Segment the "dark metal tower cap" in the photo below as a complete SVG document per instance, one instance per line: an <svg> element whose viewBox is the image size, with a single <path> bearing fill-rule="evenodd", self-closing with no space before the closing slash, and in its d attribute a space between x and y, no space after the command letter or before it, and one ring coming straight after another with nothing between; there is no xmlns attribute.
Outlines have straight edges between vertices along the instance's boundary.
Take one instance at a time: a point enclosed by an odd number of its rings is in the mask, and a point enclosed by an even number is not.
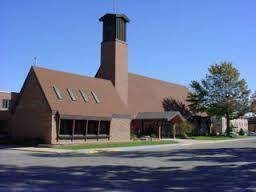
<svg viewBox="0 0 256 192"><path fill-rule="evenodd" d="M126 22L130 22L129 18L124 14L115 14L110 13L106 14L98 20L103 22L110 19L117 18L121 18Z"/></svg>

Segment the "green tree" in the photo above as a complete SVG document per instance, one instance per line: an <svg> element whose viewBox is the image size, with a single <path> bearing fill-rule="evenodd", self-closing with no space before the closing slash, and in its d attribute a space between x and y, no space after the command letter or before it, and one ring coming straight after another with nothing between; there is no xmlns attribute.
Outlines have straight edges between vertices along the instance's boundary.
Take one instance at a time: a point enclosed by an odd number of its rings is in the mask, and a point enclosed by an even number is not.
<svg viewBox="0 0 256 192"><path fill-rule="evenodd" d="M179 111L184 118L189 119L191 115L191 112L190 112L188 107L182 102L181 101L177 101L177 100L171 97L166 97L168 98L164 98L164 100L162 102L163 107L165 111Z"/></svg>
<svg viewBox="0 0 256 192"><path fill-rule="evenodd" d="M256 90L252 95L251 97L250 104L250 111L256 113Z"/></svg>
<svg viewBox="0 0 256 192"><path fill-rule="evenodd" d="M192 132L192 128L191 124L187 122L184 122L180 124L180 127L184 138L188 138L188 136L191 136Z"/></svg>
<svg viewBox="0 0 256 192"><path fill-rule="evenodd" d="M190 85L192 89L188 96L189 107L192 112L206 112L210 116L225 117L227 120L227 134L230 134L231 129L230 126L230 120L238 117L244 114L248 110L249 96L250 90L249 92L247 84L244 79L240 79L240 74L238 70L234 68L231 62L221 62L223 63L213 65L208 69L208 73L204 79L200 82L194 81Z"/></svg>

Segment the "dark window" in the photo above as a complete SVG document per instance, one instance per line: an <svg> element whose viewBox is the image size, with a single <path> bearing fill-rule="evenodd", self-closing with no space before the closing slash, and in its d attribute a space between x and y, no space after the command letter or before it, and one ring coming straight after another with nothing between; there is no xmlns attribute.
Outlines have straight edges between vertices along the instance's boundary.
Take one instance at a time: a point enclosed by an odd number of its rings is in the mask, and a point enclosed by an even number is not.
<svg viewBox="0 0 256 192"><path fill-rule="evenodd" d="M110 122L108 121L101 121L100 124L100 135L109 135L110 131Z"/></svg>
<svg viewBox="0 0 256 192"><path fill-rule="evenodd" d="M72 101L76 101L76 98L72 90L73 89L68 88L67 90L70 97Z"/></svg>
<svg viewBox="0 0 256 192"><path fill-rule="evenodd" d="M90 135L97 135L98 133L98 121L88 121L88 127L87 134Z"/></svg>
<svg viewBox="0 0 256 192"><path fill-rule="evenodd" d="M85 135L85 133L86 121L84 120L78 120L75 122L75 126L74 135Z"/></svg>
<svg viewBox="0 0 256 192"><path fill-rule="evenodd" d="M6 99L3 99L2 102L2 108L5 109L9 109L10 105L10 100Z"/></svg>
<svg viewBox="0 0 256 192"><path fill-rule="evenodd" d="M72 135L73 121L74 120L61 120L60 131L60 135Z"/></svg>
<svg viewBox="0 0 256 192"><path fill-rule="evenodd" d="M8 135L8 122L4 120L0 120L0 135Z"/></svg>
<svg viewBox="0 0 256 192"><path fill-rule="evenodd" d="M94 91L91 91L93 97L96 103L100 103L100 101L98 97Z"/></svg>
<svg viewBox="0 0 256 192"><path fill-rule="evenodd" d="M89 100L86 94L83 90L79 90L80 93L83 99L86 103L90 101Z"/></svg>
<svg viewBox="0 0 256 192"><path fill-rule="evenodd" d="M55 90L56 95L59 100L63 100L63 95L61 91L58 87L54 86L53 85L54 92Z"/></svg>

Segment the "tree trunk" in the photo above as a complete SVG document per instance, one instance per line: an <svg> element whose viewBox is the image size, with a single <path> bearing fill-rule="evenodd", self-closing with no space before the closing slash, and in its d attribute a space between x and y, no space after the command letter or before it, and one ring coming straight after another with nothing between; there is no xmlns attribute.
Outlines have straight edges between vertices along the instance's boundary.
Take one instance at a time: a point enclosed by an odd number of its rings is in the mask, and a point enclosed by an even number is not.
<svg viewBox="0 0 256 192"><path fill-rule="evenodd" d="M228 114L226 116L226 132L229 137L231 132L230 125L230 118Z"/></svg>

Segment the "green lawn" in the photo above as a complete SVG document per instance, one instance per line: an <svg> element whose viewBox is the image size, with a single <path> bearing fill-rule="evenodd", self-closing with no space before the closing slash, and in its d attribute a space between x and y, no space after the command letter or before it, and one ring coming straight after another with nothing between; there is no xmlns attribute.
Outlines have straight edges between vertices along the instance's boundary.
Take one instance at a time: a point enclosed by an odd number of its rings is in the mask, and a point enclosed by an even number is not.
<svg viewBox="0 0 256 192"><path fill-rule="evenodd" d="M93 144L78 145L66 146L59 146L54 148L61 149L79 150L84 149L96 149L107 148L124 147L142 146L159 145L170 144L174 144L178 142L172 141L132 141L134 142L116 143L111 143Z"/></svg>
<svg viewBox="0 0 256 192"><path fill-rule="evenodd" d="M195 140L224 140L237 139L242 138L246 138L249 136L239 136L235 137L223 136L193 136L192 139Z"/></svg>

